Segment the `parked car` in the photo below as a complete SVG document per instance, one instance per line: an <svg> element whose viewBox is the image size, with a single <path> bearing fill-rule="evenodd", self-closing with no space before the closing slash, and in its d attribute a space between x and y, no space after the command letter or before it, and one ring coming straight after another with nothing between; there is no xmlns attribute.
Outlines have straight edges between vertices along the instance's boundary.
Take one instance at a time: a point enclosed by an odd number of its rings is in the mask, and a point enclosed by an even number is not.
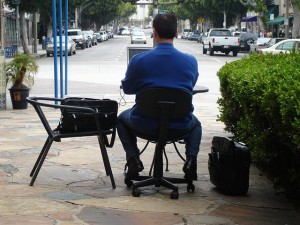
<svg viewBox="0 0 300 225"><path fill-rule="evenodd" d="M131 44L136 44L141 43L145 44L147 43L146 38L146 36L144 32L140 31L134 31L131 36Z"/></svg>
<svg viewBox="0 0 300 225"><path fill-rule="evenodd" d="M124 31L123 29L121 34L122 36L126 35L130 35L130 31L128 29L124 29Z"/></svg>
<svg viewBox="0 0 300 225"><path fill-rule="evenodd" d="M272 38L258 38L254 43L250 45L250 51L251 53L258 52L259 49L265 48L266 43Z"/></svg>
<svg viewBox="0 0 300 225"><path fill-rule="evenodd" d="M108 37L109 38L113 38L114 36L113 31L107 31Z"/></svg>
<svg viewBox="0 0 300 225"><path fill-rule="evenodd" d="M284 38L271 38L265 45L266 48L270 47L279 42L283 40L287 40Z"/></svg>
<svg viewBox="0 0 300 225"><path fill-rule="evenodd" d="M89 36L85 33L83 33L84 38L85 42L86 48L92 47L92 41L90 36Z"/></svg>
<svg viewBox="0 0 300 225"><path fill-rule="evenodd" d="M103 42L103 39L99 32L95 32L94 34L95 34L97 42L99 43Z"/></svg>
<svg viewBox="0 0 300 225"><path fill-rule="evenodd" d="M107 41L108 40L108 36L106 32L107 31L99 31L99 32L101 36L103 41Z"/></svg>
<svg viewBox="0 0 300 225"><path fill-rule="evenodd" d="M67 42L67 51L69 56L73 55L71 54L76 54L76 43L71 39L73 38L68 37ZM46 47L46 51L47 57L50 57L52 54L54 57L54 40L55 39L51 38L49 43L48 43ZM57 54L60 54L60 38L58 35L56 39L57 43ZM62 50L64 56L65 54L65 36L63 36L62 39Z"/></svg>
<svg viewBox="0 0 300 225"><path fill-rule="evenodd" d="M127 28L122 27L121 29L120 27L117 33L118 35L122 35L122 31Z"/></svg>
<svg viewBox="0 0 300 225"><path fill-rule="evenodd" d="M91 40L92 46L97 45L97 40L96 36L92 30L89 30L85 31L81 31L84 33L88 35Z"/></svg>
<svg viewBox="0 0 300 225"><path fill-rule="evenodd" d="M181 39L187 39L187 38L192 32L192 30L190 29L184 29L181 36Z"/></svg>
<svg viewBox="0 0 300 225"><path fill-rule="evenodd" d="M250 45L253 44L254 44L254 42L258 39L258 35L254 33L246 32L242 32L239 37L240 37L240 51L244 51L249 52L250 50Z"/></svg>
<svg viewBox="0 0 300 225"><path fill-rule="evenodd" d="M68 32L68 36L73 39L73 40L76 44L76 47L80 47L81 49L85 49L86 47L86 41L82 32L81 29L69 29Z"/></svg>
<svg viewBox="0 0 300 225"><path fill-rule="evenodd" d="M270 53L275 54L284 53L288 53L292 51L300 52L300 39L287 39L279 42L268 48L266 48L260 49L258 53L261 54Z"/></svg>

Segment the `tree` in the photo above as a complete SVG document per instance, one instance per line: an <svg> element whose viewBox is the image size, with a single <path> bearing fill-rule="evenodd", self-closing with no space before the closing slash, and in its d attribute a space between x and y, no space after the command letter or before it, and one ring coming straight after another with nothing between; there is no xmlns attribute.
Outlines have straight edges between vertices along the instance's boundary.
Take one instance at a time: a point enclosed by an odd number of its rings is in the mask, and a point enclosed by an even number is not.
<svg viewBox="0 0 300 225"><path fill-rule="evenodd" d="M300 6L300 0L291 0L292 5L293 9L294 15L292 34L292 38L300 38L300 14L299 10Z"/></svg>
<svg viewBox="0 0 300 225"><path fill-rule="evenodd" d="M132 5L131 3L121 3L118 7L117 17L115 19L115 28L116 30L119 25L119 24L123 22L124 23L128 23L129 21L129 17L136 13L136 9L137 9L136 5Z"/></svg>
<svg viewBox="0 0 300 225"><path fill-rule="evenodd" d="M25 13L32 13L37 11L37 8L35 3L38 1L34 0L27 0L26 2L24 1L20 1L19 8L19 18L18 17L17 19L20 25L20 30L17 32L20 32L20 38L23 48L23 50L25 54L29 54L29 47L27 31L27 24L25 21ZM5 0L5 4L11 9L16 9L16 5L12 4L12 1L10 0Z"/></svg>
<svg viewBox="0 0 300 225"><path fill-rule="evenodd" d="M53 22L52 13L52 0L44 0L42 1L36 1L36 6L40 14L40 21L43 26L46 27L46 36L49 38L53 36L52 33L53 28L52 27L52 20ZM88 2L90 0L68 0L68 10L69 18L71 18L75 11L76 7L78 7L83 4ZM57 0L56 5L56 15L58 15L59 6L58 3L59 3ZM62 11L65 12L65 6L64 2L66 1L63 1L62 7ZM58 17L57 23L59 23L59 19Z"/></svg>
<svg viewBox="0 0 300 225"><path fill-rule="evenodd" d="M114 20L118 13L119 5L122 4L121 0L95 0L93 4L85 10L83 12L83 18L86 22L86 24L82 27L88 28L95 23L97 25L97 29L100 29L101 26L106 24Z"/></svg>
<svg viewBox="0 0 300 225"><path fill-rule="evenodd" d="M170 7L169 10L173 12L177 15L179 19L189 19L192 24L195 24L198 18L200 17L204 18L208 27L212 23L216 27L223 27L224 13L225 11L226 15L226 24L229 26L235 24L237 17L239 21L242 16L245 16L248 8L242 5L239 0L195 0L193 1L186 1L182 4ZM234 11L231 9L236 9Z"/></svg>

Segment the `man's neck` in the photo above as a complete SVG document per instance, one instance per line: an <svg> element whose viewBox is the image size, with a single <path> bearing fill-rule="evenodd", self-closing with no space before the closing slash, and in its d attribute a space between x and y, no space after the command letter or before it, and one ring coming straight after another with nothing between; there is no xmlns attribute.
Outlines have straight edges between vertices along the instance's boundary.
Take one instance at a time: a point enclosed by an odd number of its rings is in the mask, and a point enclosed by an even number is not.
<svg viewBox="0 0 300 225"><path fill-rule="evenodd" d="M156 44L167 43L173 44L173 39L164 39L157 37L156 40Z"/></svg>

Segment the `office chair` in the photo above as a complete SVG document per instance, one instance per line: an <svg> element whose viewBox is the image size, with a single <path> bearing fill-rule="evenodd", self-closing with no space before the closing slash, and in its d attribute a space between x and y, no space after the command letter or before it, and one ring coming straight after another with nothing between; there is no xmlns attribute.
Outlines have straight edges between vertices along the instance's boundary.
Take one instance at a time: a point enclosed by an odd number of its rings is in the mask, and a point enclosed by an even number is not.
<svg viewBox="0 0 300 225"><path fill-rule="evenodd" d="M107 177L109 175L111 180L112 188L115 189L116 187L107 152L106 147L112 147L114 143L115 139L116 131L116 124L118 104L116 101L108 100L112 103L113 107L112 111L108 112L112 118L114 118L110 126L104 129L100 128L103 127L99 120L100 116L100 112L87 106L85 107L67 105L59 104L54 104L54 102L61 103L65 100L61 98L35 97L28 97L27 101L33 106L37 113L48 135L48 136L30 174L32 178L30 185L32 187L34 183L53 142L53 141L58 142L65 138L77 137L92 136L97 136ZM92 116L95 120L95 129L84 131L74 132L76 131L69 131L63 132L56 128L52 129L46 116L44 112L44 107L49 108L74 111L84 113ZM110 141L108 140L108 136L110 137Z"/></svg>
<svg viewBox="0 0 300 225"><path fill-rule="evenodd" d="M140 114L146 117L154 118L159 120L159 126L154 135L150 135L134 131L137 137L156 143L153 161L153 175L145 176L140 176L134 179L125 178L125 183L128 187L132 187L132 195L135 197L139 197L141 193L139 187L154 185L157 187L162 186L172 190L170 197L172 199L178 199L179 195L177 186L172 183L187 183L187 192L193 191L193 193L195 188L193 182L190 178L172 178L163 176L163 157L165 145L168 143L173 143L182 139L188 134L189 130L172 129L168 129L170 120L175 119L180 119L186 116L190 113L192 106L192 95L187 90L167 88L150 88L143 91L142 92L136 102ZM138 182L133 182L134 180Z"/></svg>

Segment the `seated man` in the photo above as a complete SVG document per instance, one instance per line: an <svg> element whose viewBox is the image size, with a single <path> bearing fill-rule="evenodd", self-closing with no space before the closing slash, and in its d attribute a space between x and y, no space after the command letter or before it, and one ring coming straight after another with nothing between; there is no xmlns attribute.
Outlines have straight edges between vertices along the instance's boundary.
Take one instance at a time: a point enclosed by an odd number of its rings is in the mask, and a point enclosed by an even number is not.
<svg viewBox="0 0 300 225"><path fill-rule="evenodd" d="M177 18L171 14L158 14L153 21L153 34L156 45L154 49L144 52L134 56L129 63L125 77L122 81L123 90L125 94L135 94L137 99L141 91L147 88L160 87L184 89L189 91L192 95L193 88L198 78L198 66L196 58L189 54L183 53L174 48L173 44L173 40L177 33ZM139 156L139 150L137 144L137 138L132 130L148 133L159 127L158 121L153 121L138 114L135 105L131 109L127 109L119 115L117 128L118 134L126 154L128 170L125 176L130 179L135 179L144 168ZM178 121L171 121L170 129L191 129L185 139L186 145L186 161L183 168L186 178L197 180L197 156L199 151L202 134L202 128L200 123L196 117L192 114L192 108L189 116Z"/></svg>

